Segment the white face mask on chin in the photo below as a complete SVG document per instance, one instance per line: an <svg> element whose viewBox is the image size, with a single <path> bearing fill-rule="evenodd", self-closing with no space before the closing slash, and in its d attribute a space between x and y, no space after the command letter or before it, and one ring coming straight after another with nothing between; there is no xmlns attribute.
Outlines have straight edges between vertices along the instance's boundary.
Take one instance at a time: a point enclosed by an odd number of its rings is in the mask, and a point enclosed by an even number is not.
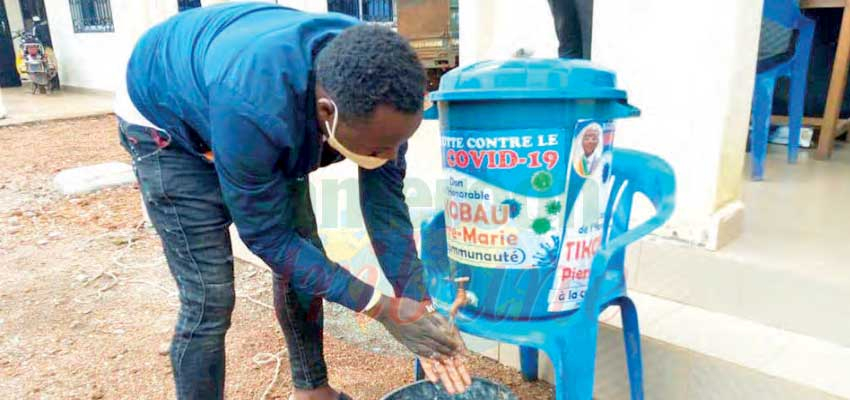
<svg viewBox="0 0 850 400"><path fill-rule="evenodd" d="M333 123L325 122L326 127L329 134L328 140L328 144L342 155L362 168L371 170L376 169L386 164L389 160L376 157L361 155L350 150L340 143L335 137L336 129L338 121L339 111L333 100L327 99L320 99L319 102L327 102L332 105L334 110Z"/></svg>

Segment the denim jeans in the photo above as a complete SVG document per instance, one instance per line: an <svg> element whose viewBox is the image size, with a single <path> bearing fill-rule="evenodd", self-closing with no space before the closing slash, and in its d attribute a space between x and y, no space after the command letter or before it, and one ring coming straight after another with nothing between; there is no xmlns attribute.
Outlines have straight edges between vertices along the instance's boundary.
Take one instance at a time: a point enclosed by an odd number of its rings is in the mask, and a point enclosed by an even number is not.
<svg viewBox="0 0 850 400"><path fill-rule="evenodd" d="M178 399L222 399L224 395L225 361L225 336L230 324L235 302L233 259L228 228L232 221L222 198L214 163L200 155L172 144L168 133L127 123L119 118L119 135L122 146L130 153L146 209L161 240L170 271L176 282L179 292L180 308L170 351L171 360ZM322 339L323 321L322 299L299 295L289 288L289 282L278 275L272 281L275 313L287 343L294 387L301 389L312 389L327 384L327 372L324 360ZM309 196L309 185L306 178L290 184L291 197L304 204L290 215L280 217L303 237L322 249Z"/></svg>

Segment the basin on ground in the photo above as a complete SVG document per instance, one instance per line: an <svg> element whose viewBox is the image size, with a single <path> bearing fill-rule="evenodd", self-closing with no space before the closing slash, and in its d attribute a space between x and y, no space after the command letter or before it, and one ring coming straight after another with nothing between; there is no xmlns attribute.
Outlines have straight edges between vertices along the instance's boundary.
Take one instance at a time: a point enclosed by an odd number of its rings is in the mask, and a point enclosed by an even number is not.
<svg viewBox="0 0 850 400"><path fill-rule="evenodd" d="M419 381L404 387L398 389L386 395L382 400L517 400L516 395L509 389L503 385L481 378L473 378L473 383L464 394L451 395L446 392L440 384L435 384L425 380Z"/></svg>

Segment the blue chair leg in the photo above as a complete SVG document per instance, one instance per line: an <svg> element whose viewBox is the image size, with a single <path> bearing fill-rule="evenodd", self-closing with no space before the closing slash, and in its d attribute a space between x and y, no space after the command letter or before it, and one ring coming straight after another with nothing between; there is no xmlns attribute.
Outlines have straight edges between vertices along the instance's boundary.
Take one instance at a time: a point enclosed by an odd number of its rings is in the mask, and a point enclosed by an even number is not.
<svg viewBox="0 0 850 400"><path fill-rule="evenodd" d="M796 51L790 82L789 105L789 132L788 155L788 162L793 164L797 162L798 156L800 132L803 116L806 86L814 28L814 23L810 21L801 25L799 32L798 45Z"/></svg>
<svg viewBox="0 0 850 400"><path fill-rule="evenodd" d="M520 346L520 361L521 371L524 379L529 382L536 381L538 378L538 350L532 347Z"/></svg>
<svg viewBox="0 0 850 400"><path fill-rule="evenodd" d="M417 357L414 361L414 380L417 381L425 379L425 374L421 364L418 358Z"/></svg>
<svg viewBox="0 0 850 400"><path fill-rule="evenodd" d="M753 98L752 131L750 137L750 146L753 159L752 168L752 179L758 181L763 179L764 173L764 166L767 150L768 133L770 126L770 120L775 83L775 79L764 77L756 77L756 84Z"/></svg>
<svg viewBox="0 0 850 400"><path fill-rule="evenodd" d="M555 400L592 400L594 386L595 360L597 341L597 326L585 326L568 332L558 333L562 336L545 345L543 349L552 361L554 372Z"/></svg>
<svg viewBox="0 0 850 400"><path fill-rule="evenodd" d="M629 298L624 296L617 301L621 311L622 323L630 387L631 400L644 400L643 386L642 363L640 336L637 311L633 301Z"/></svg>
<svg viewBox="0 0 850 400"><path fill-rule="evenodd" d="M593 367L582 366L577 362L568 360L563 356L558 356L557 360L553 359L553 365L556 383L554 388L555 394L554 400L592 400L593 390ZM587 374L591 375L590 379L587 378Z"/></svg>

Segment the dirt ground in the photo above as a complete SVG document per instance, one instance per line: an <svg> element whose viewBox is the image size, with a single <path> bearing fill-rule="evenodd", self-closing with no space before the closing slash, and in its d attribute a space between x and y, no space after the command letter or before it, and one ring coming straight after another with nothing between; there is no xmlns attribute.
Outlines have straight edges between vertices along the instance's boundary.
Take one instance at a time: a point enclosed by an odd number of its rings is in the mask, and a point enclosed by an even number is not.
<svg viewBox="0 0 850 400"><path fill-rule="evenodd" d="M164 262L158 237L143 223L137 187L124 187L81 196L65 197L52 190L51 179L61 169L110 161L130 162L117 140L117 126L112 116L0 128L0 399L173 399L173 387L167 350L177 310L176 290ZM238 300L227 344L227 398L236 399L286 399L291 391L288 363L281 333L270 309L270 277L267 271L239 262L236 268ZM335 307L328 307L325 346L332 384L359 399L378 399L387 392L412 381L410 356L389 341L378 325ZM469 364L472 373L508 384L523 400L552 398L549 384L523 382L519 374L490 360L473 356ZM277 362L273 353L281 354L279 373L275 375Z"/></svg>

